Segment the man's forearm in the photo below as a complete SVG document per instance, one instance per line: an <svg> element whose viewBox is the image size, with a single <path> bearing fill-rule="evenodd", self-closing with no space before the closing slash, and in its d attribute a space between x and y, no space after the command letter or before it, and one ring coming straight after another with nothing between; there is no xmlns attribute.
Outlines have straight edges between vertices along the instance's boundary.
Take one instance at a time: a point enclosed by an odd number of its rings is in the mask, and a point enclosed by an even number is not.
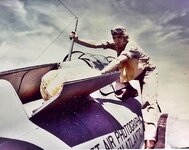
<svg viewBox="0 0 189 150"><path fill-rule="evenodd" d="M119 64L123 61L127 60L127 57L123 55L119 56L119 57L115 59L111 62L102 70L101 69L101 73L106 73L111 72L117 70Z"/></svg>
<svg viewBox="0 0 189 150"><path fill-rule="evenodd" d="M103 48L103 47L102 43L95 41L90 40L86 40L75 38L75 40L74 41L79 44L90 48Z"/></svg>
<svg viewBox="0 0 189 150"><path fill-rule="evenodd" d="M117 68L120 62L118 62L120 61L116 59L114 60L107 65L102 71L101 69L101 73L106 73L111 72L117 70Z"/></svg>

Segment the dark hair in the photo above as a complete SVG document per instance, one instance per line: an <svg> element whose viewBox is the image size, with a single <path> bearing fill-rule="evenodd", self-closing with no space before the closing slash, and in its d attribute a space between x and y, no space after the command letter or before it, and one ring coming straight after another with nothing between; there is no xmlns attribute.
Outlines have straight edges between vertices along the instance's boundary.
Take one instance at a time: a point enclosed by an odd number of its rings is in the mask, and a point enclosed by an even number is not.
<svg viewBox="0 0 189 150"><path fill-rule="evenodd" d="M123 26L117 25L115 28L111 29L111 32L112 36L115 35L123 35L126 41L127 40L128 42L129 37L127 33L125 28Z"/></svg>

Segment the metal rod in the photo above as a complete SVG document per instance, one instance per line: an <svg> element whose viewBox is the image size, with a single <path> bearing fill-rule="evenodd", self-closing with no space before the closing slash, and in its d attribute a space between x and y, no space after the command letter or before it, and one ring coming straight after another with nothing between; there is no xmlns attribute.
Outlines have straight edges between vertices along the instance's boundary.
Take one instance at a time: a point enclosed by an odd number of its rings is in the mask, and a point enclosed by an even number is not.
<svg viewBox="0 0 189 150"><path fill-rule="evenodd" d="M71 59L72 52L73 50L74 42L74 38L72 38L72 42L71 46L68 57L68 61L72 60ZM74 32L76 33L77 29L78 23L79 18L77 16L76 18L76 24Z"/></svg>

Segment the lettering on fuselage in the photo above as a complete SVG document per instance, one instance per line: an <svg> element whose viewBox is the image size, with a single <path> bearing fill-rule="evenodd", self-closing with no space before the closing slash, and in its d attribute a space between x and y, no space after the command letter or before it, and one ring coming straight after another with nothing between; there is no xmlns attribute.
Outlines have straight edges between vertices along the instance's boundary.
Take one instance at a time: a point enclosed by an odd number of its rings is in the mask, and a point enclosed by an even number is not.
<svg viewBox="0 0 189 150"><path fill-rule="evenodd" d="M101 149L125 149L130 148L128 149L134 148L136 144L142 140L143 134L142 122L139 117L135 117L135 118L131 120L124 125L123 124L123 128L119 130L117 130L111 134L109 135L100 142L95 145L89 149L92 149L90 150Z"/></svg>

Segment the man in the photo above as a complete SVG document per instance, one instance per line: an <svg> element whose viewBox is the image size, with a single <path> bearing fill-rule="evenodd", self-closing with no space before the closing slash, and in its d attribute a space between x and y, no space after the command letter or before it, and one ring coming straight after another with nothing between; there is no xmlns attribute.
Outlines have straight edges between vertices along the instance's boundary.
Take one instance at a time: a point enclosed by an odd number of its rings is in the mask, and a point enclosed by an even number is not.
<svg viewBox="0 0 189 150"><path fill-rule="evenodd" d="M142 111L144 120L145 130L145 148L154 148L156 140L157 124L160 112L157 101L157 75L156 67L152 63L149 56L133 41L130 40L125 28L121 26L116 26L111 32L113 40L112 42L108 41L104 43L79 39L74 32L71 32L70 37L74 39L75 42L81 45L92 48L101 48L106 49L108 48L117 51L117 58L115 59L102 70L101 69L101 73L105 73L113 71L119 69L120 73L120 77L119 82L123 84L127 83L131 80L135 79L139 80L141 86L142 92Z"/></svg>

